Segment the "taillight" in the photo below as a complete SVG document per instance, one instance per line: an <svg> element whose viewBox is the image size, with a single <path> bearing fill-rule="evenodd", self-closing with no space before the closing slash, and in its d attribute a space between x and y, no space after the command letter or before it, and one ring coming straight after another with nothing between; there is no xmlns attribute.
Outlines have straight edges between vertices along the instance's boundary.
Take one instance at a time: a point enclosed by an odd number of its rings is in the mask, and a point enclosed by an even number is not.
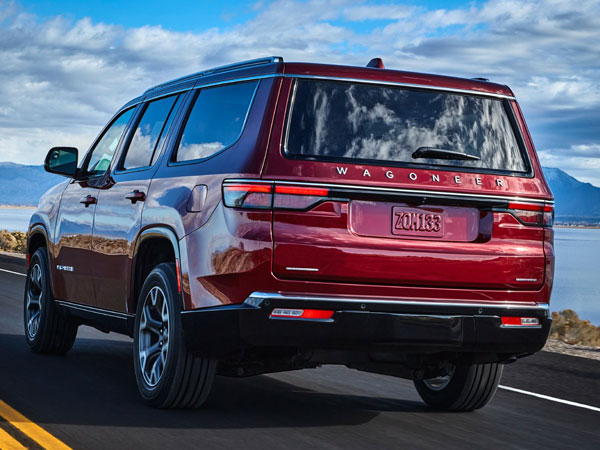
<svg viewBox="0 0 600 450"><path fill-rule="evenodd" d="M511 202L508 206L512 214L520 220L523 224L530 225L552 227L554 216L554 207L550 205L545 205Z"/></svg>
<svg viewBox="0 0 600 450"><path fill-rule="evenodd" d="M225 206L237 208L256 209L271 209L272 205L273 197L272 191L273 189L271 184L246 183L233 183L223 185L223 199Z"/></svg>
<svg viewBox="0 0 600 450"><path fill-rule="evenodd" d="M274 185L270 183L249 183L226 182L223 186L223 196L225 206L234 208L255 209L272 209L305 210L319 203L329 195L328 188L296 186L292 185Z"/></svg>
<svg viewBox="0 0 600 450"><path fill-rule="evenodd" d="M276 185L275 190L274 207L278 209L286 209L305 210L315 205L328 196L329 190L325 188L320 188L284 185Z"/></svg>

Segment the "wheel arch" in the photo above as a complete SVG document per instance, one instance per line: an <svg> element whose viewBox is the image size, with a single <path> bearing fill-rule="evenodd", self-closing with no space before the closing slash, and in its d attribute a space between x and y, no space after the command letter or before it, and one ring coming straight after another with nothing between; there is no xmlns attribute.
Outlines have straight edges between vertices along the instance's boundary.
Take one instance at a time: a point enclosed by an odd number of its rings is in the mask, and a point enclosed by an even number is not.
<svg viewBox="0 0 600 450"><path fill-rule="evenodd" d="M50 285L51 291L54 295L54 278L53 276L54 272L52 262L52 258L50 246L50 240L46 228L43 224L34 224L29 230L27 234L26 254L27 262L27 270L29 270L29 262L34 253L40 248L44 247L46 248L48 269L50 273Z"/></svg>
<svg viewBox="0 0 600 450"><path fill-rule="evenodd" d="M135 313L139 294L145 279L151 268L162 262L175 262L178 280L180 280L180 266L181 256L178 239L174 231L170 227L161 226L144 229L139 235L134 249L131 275L132 277L129 297L127 301L127 311L130 313ZM180 301L183 303L180 288Z"/></svg>

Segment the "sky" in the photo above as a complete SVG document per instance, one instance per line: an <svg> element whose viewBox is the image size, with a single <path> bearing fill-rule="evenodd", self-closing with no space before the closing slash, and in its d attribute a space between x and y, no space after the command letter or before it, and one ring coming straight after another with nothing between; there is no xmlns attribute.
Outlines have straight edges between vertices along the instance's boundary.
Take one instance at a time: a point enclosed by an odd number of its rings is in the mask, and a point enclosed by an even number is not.
<svg viewBox="0 0 600 450"><path fill-rule="evenodd" d="M119 107L159 82L216 66L269 55L281 56L288 61L325 62L363 66L373 57L382 57L387 68L468 77L482 77L511 86L523 110L540 158L545 166L560 168L581 180L600 186L600 0L570 0L410 1L406 2L350 0L210 1L185 2L176 0L87 1L0 1L0 160L29 164L41 164L49 147L63 145L86 150L104 125Z"/></svg>

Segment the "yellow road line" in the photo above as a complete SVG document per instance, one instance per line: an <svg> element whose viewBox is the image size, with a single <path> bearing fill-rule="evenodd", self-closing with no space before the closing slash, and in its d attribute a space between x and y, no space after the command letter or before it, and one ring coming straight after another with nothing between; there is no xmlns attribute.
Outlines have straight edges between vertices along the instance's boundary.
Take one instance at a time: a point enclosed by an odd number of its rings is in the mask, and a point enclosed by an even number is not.
<svg viewBox="0 0 600 450"><path fill-rule="evenodd" d="M28 450L22 445L2 428L0 428L0 450Z"/></svg>
<svg viewBox="0 0 600 450"><path fill-rule="evenodd" d="M47 450L72 450L72 449L38 425L31 421L1 400L0 401L0 416L2 417L13 426L18 429L41 446ZM5 450L3 446L1 450Z"/></svg>

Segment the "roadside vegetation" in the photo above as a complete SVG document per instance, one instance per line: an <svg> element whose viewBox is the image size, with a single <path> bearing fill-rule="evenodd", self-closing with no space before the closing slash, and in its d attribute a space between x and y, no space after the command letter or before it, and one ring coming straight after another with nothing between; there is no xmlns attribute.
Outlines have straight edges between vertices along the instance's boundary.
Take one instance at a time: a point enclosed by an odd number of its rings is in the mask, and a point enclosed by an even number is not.
<svg viewBox="0 0 600 450"><path fill-rule="evenodd" d="M24 253L26 246L26 234L23 232L11 232L4 230L0 230L0 250L3 251L17 253Z"/></svg>
<svg viewBox="0 0 600 450"><path fill-rule="evenodd" d="M589 321L580 319L577 313L570 309L557 312L552 312L553 321L550 338L564 342L571 345L579 345L600 347L600 327L593 326ZM26 234L23 232L9 232L5 230L0 230L0 251L19 253L24 253L26 246Z"/></svg>
<svg viewBox="0 0 600 450"><path fill-rule="evenodd" d="M570 309L557 312L553 312L552 315L553 322L550 337L552 339L556 339L571 345L579 345L600 347L600 327L593 326L589 321L580 319L577 313Z"/></svg>

